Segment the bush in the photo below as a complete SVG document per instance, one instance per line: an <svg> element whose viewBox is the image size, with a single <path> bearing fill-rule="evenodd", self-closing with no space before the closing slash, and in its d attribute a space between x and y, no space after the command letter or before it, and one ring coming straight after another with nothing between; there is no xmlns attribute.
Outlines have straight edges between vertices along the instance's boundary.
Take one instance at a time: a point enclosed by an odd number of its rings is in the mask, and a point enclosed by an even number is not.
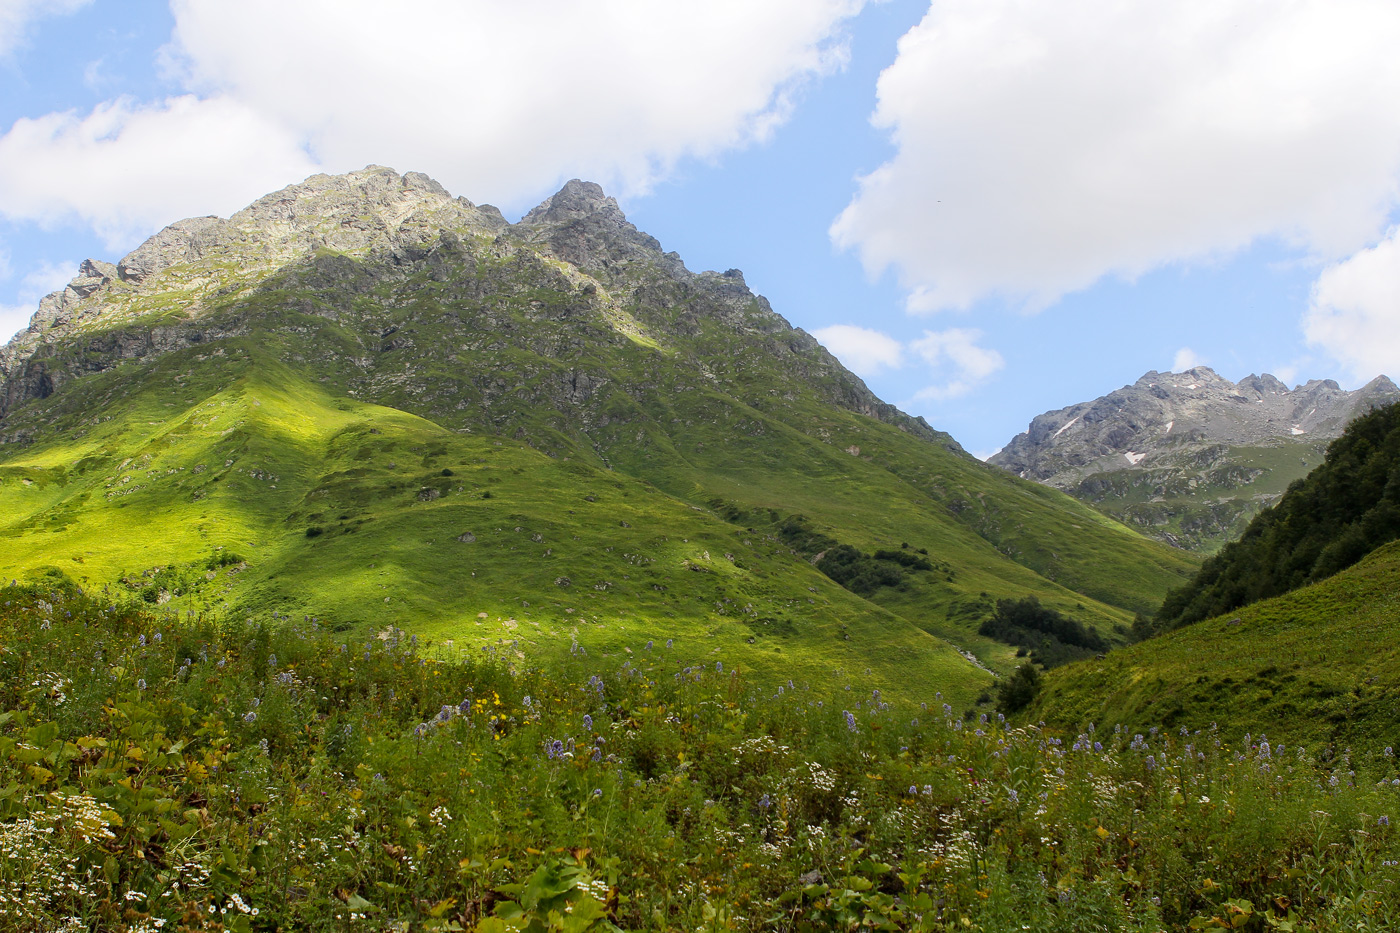
<svg viewBox="0 0 1400 933"><path fill-rule="evenodd" d="M1037 597L1029 596L1019 600L1006 599L997 601L994 614L978 628L979 634L996 639L1004 643L1028 649L1032 659L1048 668L1106 651L1110 645L1098 633L1083 624L1039 603Z"/></svg>
<svg viewBox="0 0 1400 933"><path fill-rule="evenodd" d="M998 685L996 703L998 711L1009 716L1024 709L1032 703L1040 691L1042 684L1041 674L1032 662L1026 661Z"/></svg>

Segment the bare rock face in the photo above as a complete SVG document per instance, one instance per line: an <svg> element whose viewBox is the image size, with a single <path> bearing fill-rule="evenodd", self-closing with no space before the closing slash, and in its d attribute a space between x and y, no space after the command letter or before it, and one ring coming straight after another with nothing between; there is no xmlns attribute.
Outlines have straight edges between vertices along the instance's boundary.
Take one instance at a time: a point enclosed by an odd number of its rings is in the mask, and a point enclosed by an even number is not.
<svg viewBox="0 0 1400 933"><path fill-rule="evenodd" d="M139 284L152 278L172 266L199 259L215 248L217 243L227 235L227 222L217 217L208 216L179 221L158 232L121 260L116 267L120 279L124 282Z"/></svg>
<svg viewBox="0 0 1400 933"><path fill-rule="evenodd" d="M671 272L684 269L677 256L662 254L660 243L628 222L615 199L605 195L598 184L576 180L570 181L557 193L529 212L510 232L527 242L546 247L551 254L585 271L620 271L626 264L664 259Z"/></svg>
<svg viewBox="0 0 1400 933"><path fill-rule="evenodd" d="M1255 512L1276 500L1286 486L1321 461L1322 450L1354 418L1378 406L1400 400L1400 390L1384 375L1355 391L1344 390L1333 380L1313 380L1291 389L1270 374L1251 375L1234 384L1205 366L1179 373L1148 372L1136 382L1100 398L1037 416L1028 428L988 461L1020 476L1060 488L1147 532L1175 544L1210 551L1225 543Z"/></svg>

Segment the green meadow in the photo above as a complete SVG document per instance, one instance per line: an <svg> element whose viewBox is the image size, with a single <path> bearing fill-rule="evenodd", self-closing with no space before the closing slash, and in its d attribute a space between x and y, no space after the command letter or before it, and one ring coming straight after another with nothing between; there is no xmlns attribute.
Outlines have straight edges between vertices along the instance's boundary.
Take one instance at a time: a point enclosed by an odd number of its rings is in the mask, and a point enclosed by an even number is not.
<svg viewBox="0 0 1400 933"><path fill-rule="evenodd" d="M1400 777L1391 749L1359 744L1345 751L1202 729L1128 731L1103 725L1072 738L964 709L933 692L919 703L892 703L854 679L768 686L738 664L688 662L678 647L632 640L626 660L577 651L557 661L475 650L387 629L365 639L299 619L220 621L43 586L13 586L0 594L0 923L12 930L469 930L486 931L726 930L1115 931L1199 930L1382 931L1399 925Z"/></svg>

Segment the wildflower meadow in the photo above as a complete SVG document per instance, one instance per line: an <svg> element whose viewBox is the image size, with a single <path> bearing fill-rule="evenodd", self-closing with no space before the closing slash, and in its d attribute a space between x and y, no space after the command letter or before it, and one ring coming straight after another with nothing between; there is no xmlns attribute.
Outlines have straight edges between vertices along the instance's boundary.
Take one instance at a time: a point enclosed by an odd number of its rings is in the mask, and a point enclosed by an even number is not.
<svg viewBox="0 0 1400 933"><path fill-rule="evenodd" d="M1301 747L1219 729L1163 731L1101 723L1064 736L945 704L932 684L923 704L892 703L841 683L767 682L703 658L702 645L639 643L625 661L594 661L582 644L565 660L533 663L510 652L425 642L392 628L355 637L310 619L219 620L155 611L69 590L14 586L0 592L0 928L21 931L483 930L488 931L694 930L1158 931L1163 930L1400 930L1400 770L1390 748Z"/></svg>

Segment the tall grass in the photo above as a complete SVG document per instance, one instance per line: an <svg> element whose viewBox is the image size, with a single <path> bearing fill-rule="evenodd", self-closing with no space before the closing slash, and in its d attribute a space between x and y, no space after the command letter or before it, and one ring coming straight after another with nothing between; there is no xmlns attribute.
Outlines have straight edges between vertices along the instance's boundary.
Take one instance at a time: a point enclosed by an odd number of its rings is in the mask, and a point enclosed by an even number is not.
<svg viewBox="0 0 1400 933"><path fill-rule="evenodd" d="M964 716L932 695L923 709L833 685L760 689L722 663L684 666L663 642L633 644L627 662L596 663L582 643L566 661L540 670L512 652L423 643L392 629L348 644L307 618L233 622L153 612L61 591L11 586L0 597L0 924L14 930L507 930L682 929L1153 930L1176 929L1384 930L1400 926L1400 844L1389 821L1400 816L1400 778L1389 750L1351 750L1330 760L1253 735L1234 745L1213 731L1133 735L1107 727L1074 738Z"/></svg>

